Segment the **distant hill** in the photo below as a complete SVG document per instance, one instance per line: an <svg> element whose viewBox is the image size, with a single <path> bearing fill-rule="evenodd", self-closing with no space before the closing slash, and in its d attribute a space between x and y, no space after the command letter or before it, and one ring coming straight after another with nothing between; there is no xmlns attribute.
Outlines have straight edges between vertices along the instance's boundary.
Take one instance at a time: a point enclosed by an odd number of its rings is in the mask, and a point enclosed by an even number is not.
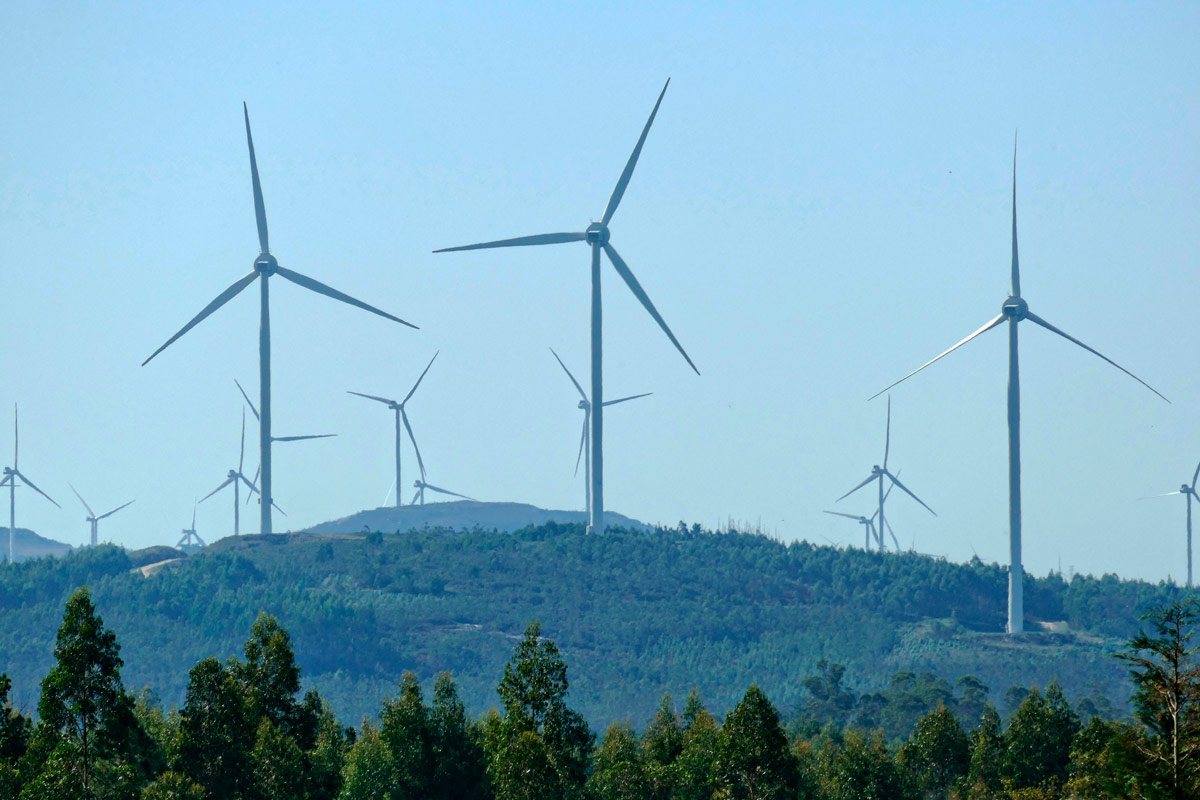
<svg viewBox="0 0 1200 800"><path fill-rule="evenodd" d="M15 702L29 709L36 704L39 682L51 666L55 635L67 596L80 584L88 584L99 611L122 645L126 685L156 689L166 704L181 703L189 669L205 656L227 657L239 652L258 611L269 610L291 632L305 685L319 689L347 725L375 712L407 669L428 680L442 670L453 673L468 709L477 714L498 703L495 689L515 642L532 618L559 644L569 667L570 701L598 728L626 717L643 726L664 691L682 699L695 686L713 709L730 708L754 681L786 712L804 699L803 680L822 658L847 665L846 684L856 692L880 691L897 671L934 672L952 682L970 673L990 687L992 701L1002 706L1008 687L1060 680L1070 698L1103 695L1121 707L1130 693L1124 666L1110 656L1138 629L1139 612L1185 596L1177 586L1076 575L1069 583L1058 576L1026 578L1027 627L1036 632L1015 639L1003 634L1007 570L977 560L961 565L912 554L885 554L777 541L761 535L702 532L698 527L585 535L582 525L551 523L504 532L429 527L402 533L311 533L229 537L192 556L178 558L171 549L137 555L108 545L0 569L0 670L12 675Z"/></svg>
<svg viewBox="0 0 1200 800"><path fill-rule="evenodd" d="M447 528L455 530L492 530L507 532L553 522L564 524L587 522L584 511L547 510L528 504L462 500L421 505L390 506L359 512L350 516L313 526L307 532L344 533L359 533L364 531L401 532L426 528ZM608 525L624 527L633 530L649 530L651 526L611 511L605 511Z"/></svg>
<svg viewBox="0 0 1200 800"><path fill-rule="evenodd" d="M18 562L47 556L63 556L73 549L70 545L43 537L28 529L17 528L14 545L15 557ZM3 559L7 558L9 527L0 528L0 548L3 552Z"/></svg>

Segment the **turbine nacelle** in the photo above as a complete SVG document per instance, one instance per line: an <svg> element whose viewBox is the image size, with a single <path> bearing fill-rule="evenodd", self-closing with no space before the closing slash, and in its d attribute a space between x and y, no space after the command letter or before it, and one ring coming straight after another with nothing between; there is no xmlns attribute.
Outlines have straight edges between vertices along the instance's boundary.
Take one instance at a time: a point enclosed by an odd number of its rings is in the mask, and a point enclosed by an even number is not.
<svg viewBox="0 0 1200 800"><path fill-rule="evenodd" d="M594 222L588 226L585 232L586 240L589 244L602 246L608 243L610 239L610 232L608 228L604 223Z"/></svg>
<svg viewBox="0 0 1200 800"><path fill-rule="evenodd" d="M1004 301L1002 308L1002 313L1005 317L1019 321L1025 319L1029 313L1028 303L1022 298L1018 296L1011 296Z"/></svg>
<svg viewBox="0 0 1200 800"><path fill-rule="evenodd" d="M1182 484L1180 488L1180 494L1194 494L1194 490L1190 486L1186 484Z"/></svg>
<svg viewBox="0 0 1200 800"><path fill-rule="evenodd" d="M577 406L578 408L586 411L590 409L590 402L586 400L580 400Z"/></svg>
<svg viewBox="0 0 1200 800"><path fill-rule="evenodd" d="M269 253L262 253L255 259L253 267L255 271L265 276L269 276L275 273L278 268L278 263L276 258Z"/></svg>

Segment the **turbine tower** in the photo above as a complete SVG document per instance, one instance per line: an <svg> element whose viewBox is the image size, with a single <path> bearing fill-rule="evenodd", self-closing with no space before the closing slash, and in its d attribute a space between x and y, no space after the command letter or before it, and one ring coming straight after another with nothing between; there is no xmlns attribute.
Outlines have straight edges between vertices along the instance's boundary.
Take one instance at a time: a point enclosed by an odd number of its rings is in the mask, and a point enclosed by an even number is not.
<svg viewBox="0 0 1200 800"><path fill-rule="evenodd" d="M15 563L15 490L17 486L17 479L44 497L57 507L61 508L58 503L51 498L24 475L20 472L18 464L19 444L18 417L17 407L14 403L14 461L12 467L4 467L3 472L4 477L0 481L0 487L7 485L10 491L10 514L8 560L10 564Z"/></svg>
<svg viewBox="0 0 1200 800"><path fill-rule="evenodd" d="M1009 438L1009 475L1010 497L1009 512L1010 534L1010 562L1007 631L1014 634L1023 632L1023 569L1021 555L1020 416L1019 366L1018 349L1018 326L1021 321L1027 320L1075 344L1120 370L1166 401L1164 396L1144 381L1102 354L1033 313L1020 293L1016 205L1016 143L1014 139L1011 267L1012 295L1004 301L999 315L944 352L886 388L870 399L877 397L975 338L1007 321L1009 333L1009 376L1007 400L1007 414Z"/></svg>
<svg viewBox="0 0 1200 800"><path fill-rule="evenodd" d="M879 547L881 552L885 550L883 535L885 528L890 531L890 527L886 522L884 507L885 502L891 490L891 486L887 487L887 493L885 493L885 479L889 480L892 486L897 486L929 511L936 516L934 511L903 484L899 481L898 477L890 472L887 467L890 448L890 395L888 399L887 422L885 441L885 452L882 466L877 464L872 467L871 474L858 485L839 498L834 502L839 502L873 481L878 481L878 502L877 513L879 517L879 524L876 534ZM898 553L900 549L897 541L896 545Z"/></svg>
<svg viewBox="0 0 1200 800"><path fill-rule="evenodd" d="M577 406L584 411L584 416L582 432L575 470L577 476L581 457L585 462L585 506L587 518L591 519L591 469L590 446L588 436L591 418L591 404L581 386L553 349L549 348L552 353L577 390L581 398ZM607 407L631 400L648 396L653 393L644 393L613 400L605 401L602 406ZM586 449L587 454L584 458Z"/></svg>
<svg viewBox="0 0 1200 800"><path fill-rule="evenodd" d="M192 523L191 527L182 530L183 535L175 547L189 555L202 549L206 546L204 542L197 533L195 528L196 518L196 507L198 503L194 504Z"/></svg>
<svg viewBox="0 0 1200 800"><path fill-rule="evenodd" d="M244 103L244 113L251 172L254 203L260 249L251 272L237 281L220 294L143 362L143 366L178 339L255 281L260 279L260 322L259 345L260 377L260 461L262 473L262 494L269 501L261 504L261 533L272 533L271 516L272 501L271 436L270 328L269 303L269 278L276 275L309 290L357 307L412 328L416 326L347 295L311 278L280 266L275 256L269 252L268 233L263 196L254 151L247 108Z"/></svg>
<svg viewBox="0 0 1200 800"><path fill-rule="evenodd" d="M112 515L136 501L132 500L104 514L97 516L71 483L69 485L75 495L88 512L88 516L86 519L90 526L90 546L94 548L98 543L98 523L99 521Z"/></svg>
<svg viewBox="0 0 1200 800"><path fill-rule="evenodd" d="M387 398L351 391L347 393L386 404L395 413L395 462L396 474L395 483L396 489L395 504L397 508L403 504L400 492L401 482L401 446L402 440L401 425L406 430L415 450L422 481L425 477L425 471L413 432L405 411L405 405L412 397L439 353L435 351L435 355L431 360L403 400L398 402Z"/></svg>
<svg viewBox="0 0 1200 800"><path fill-rule="evenodd" d="M1200 498L1196 491L1197 480L1200 476L1200 464L1198 464L1193 476L1191 484L1182 484L1178 491L1148 497L1138 498L1143 500L1176 495L1185 495L1187 508L1186 522L1187 568L1187 588L1192 588L1193 584L1192 553L1192 505L1193 500L1200 502Z"/></svg>
<svg viewBox="0 0 1200 800"><path fill-rule="evenodd" d="M414 494L413 499L410 505L414 505L420 502L420 505L424 505L425 500L424 495L425 490L428 489L433 492L439 493L464 499L474 501L476 499L426 483L423 479L414 482L414 486L417 490Z"/></svg>
<svg viewBox="0 0 1200 800"><path fill-rule="evenodd" d="M584 232L549 233L441 249L434 252L444 252L518 246L543 245L573 242L586 242L591 250L591 395L592 409L591 432L591 508L589 524L591 532L602 534L604 527L602 431L603 427L602 349L601 257L602 250L635 296L698 375L699 371L682 347L632 272L610 242L609 224L625 192L650 129L669 83L668 79L616 185L600 221L591 223Z"/></svg>

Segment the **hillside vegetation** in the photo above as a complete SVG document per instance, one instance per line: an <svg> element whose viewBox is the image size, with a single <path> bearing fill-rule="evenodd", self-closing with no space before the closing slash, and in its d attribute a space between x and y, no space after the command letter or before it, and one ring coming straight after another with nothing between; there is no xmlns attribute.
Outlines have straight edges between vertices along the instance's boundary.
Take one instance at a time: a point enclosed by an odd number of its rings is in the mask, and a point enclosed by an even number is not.
<svg viewBox="0 0 1200 800"><path fill-rule="evenodd" d="M182 702L188 669L207 656L234 656L260 610L269 611L291 632L306 684L316 687L346 722L376 711L409 669L428 685L439 671L451 671L467 708L477 714L497 704L496 681L527 623L537 618L573 666L572 702L598 730L617 719L648 719L664 691L683 698L693 686L716 708L732 708L750 683L757 683L787 715L807 697L802 681L823 660L846 665L844 685L859 693L886 689L897 671L932 672L952 683L969 674L990 688L990 699L1000 706L1010 686L1060 682L1068 697L1106 696L1122 707L1128 698L1127 672L1111 655L1134 633L1141 610L1181 600L1185 591L1171 585L1076 576L1069 584L1057 576L1026 580L1029 627L1051 621L1053 629L1013 639L1002 634L1006 587L1004 568L979 562L953 564L912 554L896 555L782 543L760 535L702 532L698 527L585 536L581 526L552 524L506 533L429 529L400 534L246 536L222 540L196 556L162 565L145 576L134 568L143 564L115 546L79 551L60 559L38 559L0 571L0 670L12 677L15 704L28 708L36 704L38 683L52 666L54 634L66 600L79 585L88 585L98 610L123 645L126 684L153 688L167 705Z"/></svg>

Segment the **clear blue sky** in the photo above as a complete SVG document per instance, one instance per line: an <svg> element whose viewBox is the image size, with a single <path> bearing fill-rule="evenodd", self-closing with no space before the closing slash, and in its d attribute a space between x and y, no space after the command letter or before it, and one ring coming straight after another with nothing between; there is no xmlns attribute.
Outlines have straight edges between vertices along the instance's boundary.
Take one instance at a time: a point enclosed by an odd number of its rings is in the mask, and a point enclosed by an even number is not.
<svg viewBox="0 0 1200 800"><path fill-rule="evenodd" d="M572 476L581 413L548 345L582 377L587 365L588 253L582 245L433 256L435 247L582 226L599 216L665 77L673 81L613 228L614 241L703 373L697 378L612 272L605 268L607 392L655 394L611 411L606 426L608 508L652 522L753 522L784 539L862 543L855 524L822 514L824 507L871 513L867 494L832 505L882 457L885 404L865 399L996 315L1008 290L1011 137L1020 128L1018 188L1024 293L1033 310L1140 375L1175 402L1169 406L1103 362L1033 326L1022 326L1026 565L1159 579L1184 574L1183 498L1136 502L1188 480L1200 456L1196 329L1200 246L1200 8L1193 4L934 4L918 11L892 4L356 4L14 4L0 8L0 298L0 409L21 403L22 469L64 505L62 512L22 492L17 524L78 545L88 533L68 480L99 510L138 501L102 525L101 536L132 547L175 542L194 500L215 487L235 460L241 408L233 377L256 393L257 299L248 291L144 368L139 363L222 289L248 271L257 251L240 103L249 102L275 255L285 264L421 325L413 332L277 281L272 295L277 433L338 432L339 439L276 448L276 497L292 529L379 505L392 479L389 413L344 391L402 396L435 350L442 354L409 408L432 482L483 499L580 508L584 485ZM1007 560L1004 333L996 331L894 391L892 465L939 516L894 495L890 515L904 546L957 559ZM231 526L229 502L214 498L200 508L200 535L216 539ZM9 423L0 422L0 453L11 453Z"/></svg>

